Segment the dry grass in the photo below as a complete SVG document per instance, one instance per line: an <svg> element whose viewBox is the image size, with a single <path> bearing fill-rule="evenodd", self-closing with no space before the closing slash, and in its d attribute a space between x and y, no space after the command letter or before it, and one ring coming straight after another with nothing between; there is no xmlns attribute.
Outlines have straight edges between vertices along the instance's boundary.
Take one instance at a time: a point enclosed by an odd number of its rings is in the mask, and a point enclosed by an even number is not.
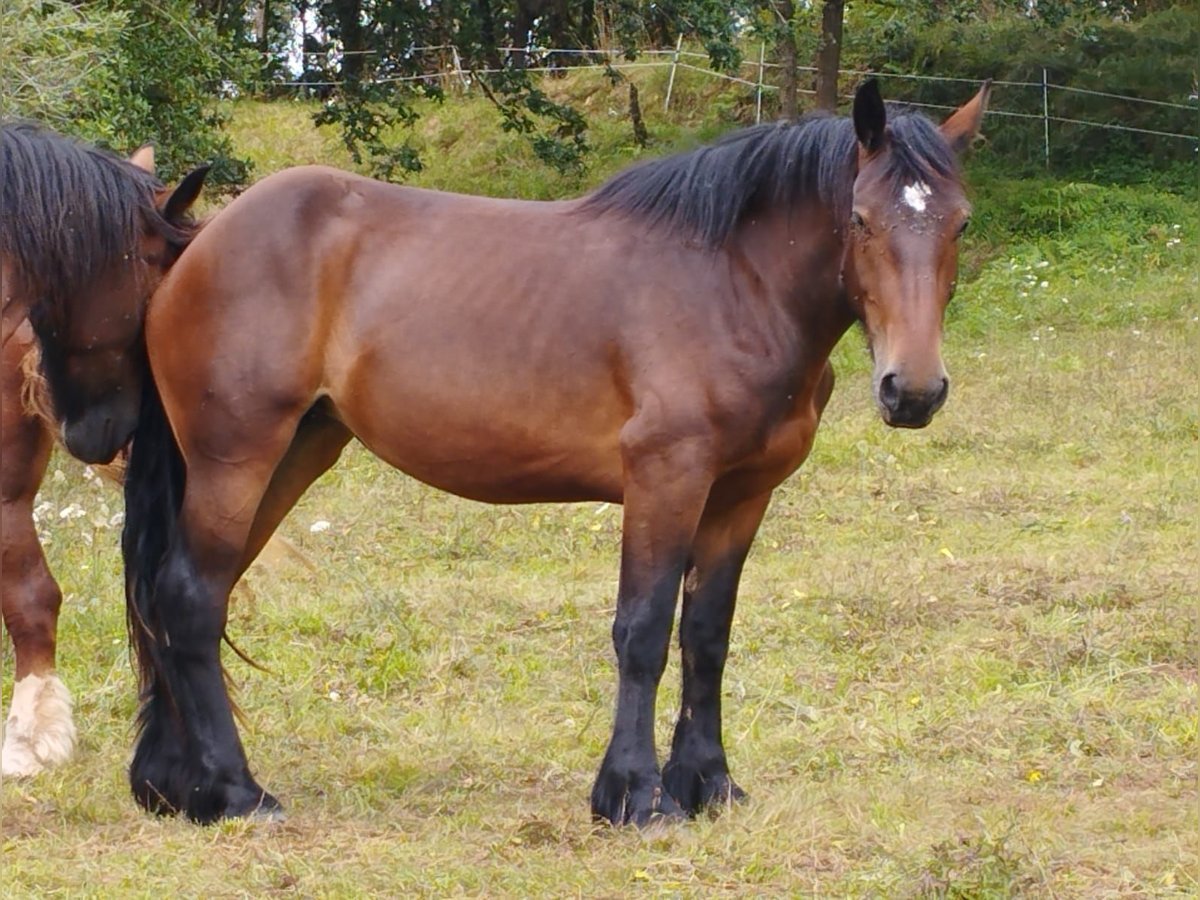
<svg viewBox="0 0 1200 900"><path fill-rule="evenodd" d="M861 341L850 335L836 355L841 378L812 458L779 492L747 570L729 665L726 735L733 770L754 799L718 817L653 835L591 826L587 793L607 737L616 682L608 636L619 544L617 509L599 506L499 508L470 504L423 488L355 449L300 502L276 546L239 587L231 630L270 675L231 662L247 717L244 739L257 775L288 805L290 820L277 828L234 823L204 829L140 814L123 785L135 698L124 645L116 535L107 522L119 499L60 459L43 493L51 563L69 594L62 621L62 674L77 694L82 743L77 761L33 783L4 783L0 833L4 896L654 896L1193 896L1200 886L1197 853L1197 306L1194 256L1126 277L1116 292L1112 276L1074 272L1073 300L1116 307L1134 297L1140 308L1097 322L1054 312L996 317L995 272L962 289L945 350L956 388L940 419L924 433L886 431L871 409ZM660 747L668 738L677 699L678 660L672 660L659 707ZM59 518L74 503L85 515Z"/></svg>

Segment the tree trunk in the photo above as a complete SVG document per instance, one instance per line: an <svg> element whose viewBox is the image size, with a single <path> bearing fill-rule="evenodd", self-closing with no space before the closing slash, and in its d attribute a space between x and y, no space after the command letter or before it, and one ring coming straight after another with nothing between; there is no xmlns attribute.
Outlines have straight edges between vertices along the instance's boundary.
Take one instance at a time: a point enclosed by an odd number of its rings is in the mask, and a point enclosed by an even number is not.
<svg viewBox="0 0 1200 900"><path fill-rule="evenodd" d="M822 31L821 42L817 53L815 86L817 108L832 111L836 109L838 100L838 79L839 75L845 0L825 0L822 13Z"/></svg>
<svg viewBox="0 0 1200 900"><path fill-rule="evenodd" d="M535 21L542 11L543 0L517 0L515 15L513 22L512 44L516 49L512 55L513 64L519 68L525 68L529 63L528 55L524 49L530 44L531 34Z"/></svg>
<svg viewBox="0 0 1200 900"><path fill-rule="evenodd" d="M773 0L774 11L777 18L776 24L778 36L776 47L778 59L781 69L781 114L784 119L794 122L799 116L797 73L797 50L793 27L794 5L792 0Z"/></svg>
<svg viewBox="0 0 1200 900"><path fill-rule="evenodd" d="M580 15L577 33L578 42L582 48L595 48L598 42L597 37L595 0L584 0L580 5Z"/></svg>
<svg viewBox="0 0 1200 900"><path fill-rule="evenodd" d="M263 55L263 64L265 65L269 48L270 14L270 0L261 0L255 22L257 42L258 48Z"/></svg>
<svg viewBox="0 0 1200 900"><path fill-rule="evenodd" d="M332 4L336 17L338 33L341 40L343 53L341 64L342 81L356 83L361 81L366 61L364 55L361 51L365 50L365 34L362 23L361 0L335 0Z"/></svg>
<svg viewBox="0 0 1200 900"><path fill-rule="evenodd" d="M477 8L480 24L480 37L484 59L488 68L500 68L502 64L498 46L495 19L490 0L477 0Z"/></svg>
<svg viewBox="0 0 1200 900"><path fill-rule="evenodd" d="M629 82L629 97L630 115L634 138L637 144L643 148L647 146L649 138L641 113L638 90L634 82Z"/></svg>

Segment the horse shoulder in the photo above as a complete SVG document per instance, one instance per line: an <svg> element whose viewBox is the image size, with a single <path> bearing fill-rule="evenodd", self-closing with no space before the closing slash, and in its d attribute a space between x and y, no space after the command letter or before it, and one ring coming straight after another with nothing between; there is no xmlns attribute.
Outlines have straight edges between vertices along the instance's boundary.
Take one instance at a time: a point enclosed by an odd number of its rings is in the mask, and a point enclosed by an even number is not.
<svg viewBox="0 0 1200 900"><path fill-rule="evenodd" d="M736 459L730 470L755 482L759 490L769 490L775 488L798 469L807 458L812 448L822 415L833 390L834 376L832 365L827 360L814 375L807 375L787 393L777 399L769 417L758 423L757 438L753 447Z"/></svg>

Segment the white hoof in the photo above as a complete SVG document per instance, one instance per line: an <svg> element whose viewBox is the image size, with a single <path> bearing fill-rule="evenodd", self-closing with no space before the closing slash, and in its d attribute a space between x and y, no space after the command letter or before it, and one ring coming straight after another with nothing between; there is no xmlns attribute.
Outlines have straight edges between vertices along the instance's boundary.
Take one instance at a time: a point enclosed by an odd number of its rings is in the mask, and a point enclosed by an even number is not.
<svg viewBox="0 0 1200 900"><path fill-rule="evenodd" d="M3 746L0 756L0 771L4 776L31 777L70 758L74 749L76 732L72 717L72 697L57 675L42 676L28 675L15 685L12 703L6 724Z"/></svg>

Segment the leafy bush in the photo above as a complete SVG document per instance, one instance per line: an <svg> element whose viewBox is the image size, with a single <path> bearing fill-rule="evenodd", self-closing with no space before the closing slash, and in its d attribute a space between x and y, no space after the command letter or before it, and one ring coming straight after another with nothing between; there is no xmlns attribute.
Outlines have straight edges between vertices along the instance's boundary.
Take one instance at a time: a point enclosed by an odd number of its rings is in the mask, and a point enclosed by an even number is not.
<svg viewBox="0 0 1200 900"><path fill-rule="evenodd" d="M847 25L845 65L880 71L1031 83L1030 88L1000 85L994 91L992 106L1037 118L991 116L986 129L991 153L1029 172L1044 165L1042 73L1045 68L1051 85L1169 102L1186 108L1123 101L1115 97L1051 88L1048 95L1050 116L1196 136L1200 107L1194 98L1195 49L1200 43L1200 16L1193 1L1154 11L1134 20L1077 12L1052 23L1014 11L985 16L943 17L927 23L914 23L896 16L864 15ZM1135 181L1162 176L1176 164L1174 181L1194 184L1198 139L1191 141L1052 121L1050 125L1051 163L1056 172L1093 179ZM964 85L948 81L895 81L896 94L915 102L951 106L961 103Z"/></svg>
<svg viewBox="0 0 1200 900"><path fill-rule="evenodd" d="M61 0L6 0L0 6L0 115L29 117L62 128L77 118L78 111L87 106L86 99L102 89L107 76L102 61L114 51L128 17L123 12L89 7L79 8Z"/></svg>
<svg viewBox="0 0 1200 900"><path fill-rule="evenodd" d="M213 163L212 182L231 184L247 180L248 163L237 158L227 137L221 133L223 120L214 100L222 90L244 82L252 62L228 46L211 22L199 16L190 0L160 0L154 4L122 0L75 6L61 0L9 0L0 6L0 96L7 99L4 113L40 120L56 128L124 153L146 142L156 143L158 164L164 179L175 179L200 162Z"/></svg>

